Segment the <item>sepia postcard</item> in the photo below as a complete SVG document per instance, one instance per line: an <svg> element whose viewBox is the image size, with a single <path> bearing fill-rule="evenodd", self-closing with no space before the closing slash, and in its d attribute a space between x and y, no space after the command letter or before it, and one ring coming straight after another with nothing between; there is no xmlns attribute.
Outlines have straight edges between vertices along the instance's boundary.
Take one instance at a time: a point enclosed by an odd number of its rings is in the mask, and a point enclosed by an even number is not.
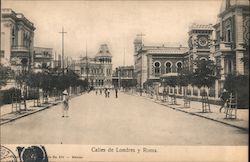
<svg viewBox="0 0 250 162"><path fill-rule="evenodd" d="M85 162L89 161L122 162L228 162L248 162L249 128L249 73L250 5L248 0L84 0L1 0L0 93L0 162Z"/></svg>

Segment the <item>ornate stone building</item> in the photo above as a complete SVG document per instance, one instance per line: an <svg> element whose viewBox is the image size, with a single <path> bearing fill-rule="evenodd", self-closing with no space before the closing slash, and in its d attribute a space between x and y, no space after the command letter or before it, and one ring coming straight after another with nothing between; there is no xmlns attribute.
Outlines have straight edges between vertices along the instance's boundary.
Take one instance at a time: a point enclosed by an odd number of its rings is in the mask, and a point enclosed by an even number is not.
<svg viewBox="0 0 250 162"><path fill-rule="evenodd" d="M188 35L189 35L188 46L189 44L189 51L187 56L185 57L184 66L189 68L189 70L193 70L194 67L193 62L195 60L199 60L203 59L207 60L211 58L212 47L213 43L213 37L212 32L213 34L213 29L212 25L208 25L192 24L190 27Z"/></svg>
<svg viewBox="0 0 250 162"><path fill-rule="evenodd" d="M207 25L192 24L188 32L189 40L188 39L189 48L177 47L151 46L144 46L141 39L136 38L134 42L134 54L135 72L137 76L137 80L141 87L146 80L151 80L159 83L159 77L165 75L168 73L177 73L179 68L188 68L194 71L195 65L193 64L194 60L209 59L213 60L217 65L221 66L220 77L211 88L207 91L210 97L214 99L218 99L223 88L225 79L228 74L249 75L249 38L250 18L249 1L245 0L223 0L217 22L213 27L211 24ZM200 96L199 88L190 86L188 88L191 96ZM176 91L178 92L178 86Z"/></svg>
<svg viewBox="0 0 250 162"><path fill-rule="evenodd" d="M150 80L160 81L160 77L164 74L176 73L180 71L183 67L184 63L184 58L189 55L188 54L188 49L189 48L180 46L181 47L165 47L164 45L160 46L152 46L146 45L145 47L142 43L142 39L136 38L134 42L135 50L134 54L135 64L135 73L137 77L137 82L141 88L142 86L143 88L143 83Z"/></svg>
<svg viewBox="0 0 250 162"><path fill-rule="evenodd" d="M250 9L249 11L250 6L248 0L223 0L220 11L218 15L217 23L214 25L216 37L215 43L214 56L217 64L222 66L221 77L218 85L219 85L220 90L223 86L223 82L228 74L236 74L249 75L249 43L250 35L249 31L250 25Z"/></svg>
<svg viewBox="0 0 250 162"><path fill-rule="evenodd" d="M12 9L5 8L1 10L1 58L1 62L6 64L10 64L13 70L21 70L22 62L26 64L27 64L28 68L32 67L33 57L32 52L33 54L34 35L34 32L35 28L33 23L28 20L23 14L19 13L15 13Z"/></svg>
<svg viewBox="0 0 250 162"><path fill-rule="evenodd" d="M90 85L90 86L98 88L105 88L103 87L111 88L112 86L112 56L108 47L107 44L102 44L99 49L98 52L94 58L84 57L81 58L77 60L73 60L73 61L69 67L70 69L75 71L81 78L83 80L87 79Z"/></svg>

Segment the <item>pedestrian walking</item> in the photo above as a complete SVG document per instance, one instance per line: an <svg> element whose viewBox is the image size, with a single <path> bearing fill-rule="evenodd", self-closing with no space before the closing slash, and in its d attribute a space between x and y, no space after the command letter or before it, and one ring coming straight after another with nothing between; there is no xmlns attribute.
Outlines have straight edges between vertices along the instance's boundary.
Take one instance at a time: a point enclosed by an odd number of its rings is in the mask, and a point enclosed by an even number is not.
<svg viewBox="0 0 250 162"><path fill-rule="evenodd" d="M108 88L107 90L107 95L108 99L110 95L110 90Z"/></svg>
<svg viewBox="0 0 250 162"><path fill-rule="evenodd" d="M69 96L67 90L64 90L63 93L63 103L62 108L63 114L62 112L62 117L68 117L69 102Z"/></svg>
<svg viewBox="0 0 250 162"><path fill-rule="evenodd" d="M230 97L229 92L225 89L223 89L223 91L220 97L222 101L221 107L220 107L219 111L220 113L222 109L228 106L229 98Z"/></svg>
<svg viewBox="0 0 250 162"><path fill-rule="evenodd" d="M100 89L100 95L102 95L102 89Z"/></svg>
<svg viewBox="0 0 250 162"><path fill-rule="evenodd" d="M107 88L104 89L105 97L106 99L107 97Z"/></svg>
<svg viewBox="0 0 250 162"><path fill-rule="evenodd" d="M164 87L163 94L163 101L166 102L167 92L165 88Z"/></svg>
<svg viewBox="0 0 250 162"><path fill-rule="evenodd" d="M98 90L96 88L96 96L98 94Z"/></svg>
<svg viewBox="0 0 250 162"><path fill-rule="evenodd" d="M118 90L119 89L115 88L115 95L117 99L118 97Z"/></svg>

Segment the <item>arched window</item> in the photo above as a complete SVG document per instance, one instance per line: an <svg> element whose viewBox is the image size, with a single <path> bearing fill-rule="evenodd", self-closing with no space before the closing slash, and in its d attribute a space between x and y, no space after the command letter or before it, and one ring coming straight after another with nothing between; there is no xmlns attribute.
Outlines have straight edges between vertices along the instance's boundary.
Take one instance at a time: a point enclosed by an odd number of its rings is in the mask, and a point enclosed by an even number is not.
<svg viewBox="0 0 250 162"><path fill-rule="evenodd" d="M179 61L176 65L177 69L177 73L180 73L182 69L182 63L180 62Z"/></svg>
<svg viewBox="0 0 250 162"><path fill-rule="evenodd" d="M161 67L160 62L155 62L154 65L154 69L155 75L157 78L160 74L160 65Z"/></svg>
<svg viewBox="0 0 250 162"><path fill-rule="evenodd" d="M208 59L205 57L201 57L200 60L206 61Z"/></svg>
<svg viewBox="0 0 250 162"><path fill-rule="evenodd" d="M172 71L172 64L169 62L168 62L165 64L166 68L166 73L171 73Z"/></svg>

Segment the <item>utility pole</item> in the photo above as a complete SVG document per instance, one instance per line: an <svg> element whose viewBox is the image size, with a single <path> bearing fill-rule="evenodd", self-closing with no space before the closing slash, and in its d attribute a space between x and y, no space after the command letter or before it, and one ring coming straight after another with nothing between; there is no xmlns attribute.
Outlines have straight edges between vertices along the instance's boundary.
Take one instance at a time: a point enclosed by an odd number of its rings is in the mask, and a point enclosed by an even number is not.
<svg viewBox="0 0 250 162"><path fill-rule="evenodd" d="M141 54L141 65L140 69L141 67L140 72L141 70L140 79L140 91L139 89L140 93L140 97L142 94L142 79L143 69L142 71L143 58ZM141 44L143 41L143 36L147 36L145 34L141 33L136 35L140 37L141 37Z"/></svg>
<svg viewBox="0 0 250 162"><path fill-rule="evenodd" d="M143 42L143 36L147 36L145 34L142 33L135 35L141 38L141 42Z"/></svg>
<svg viewBox="0 0 250 162"><path fill-rule="evenodd" d="M62 34L62 66L63 76L64 74L64 34L68 33L66 32L65 32L63 27L62 26L62 31L58 33Z"/></svg>

